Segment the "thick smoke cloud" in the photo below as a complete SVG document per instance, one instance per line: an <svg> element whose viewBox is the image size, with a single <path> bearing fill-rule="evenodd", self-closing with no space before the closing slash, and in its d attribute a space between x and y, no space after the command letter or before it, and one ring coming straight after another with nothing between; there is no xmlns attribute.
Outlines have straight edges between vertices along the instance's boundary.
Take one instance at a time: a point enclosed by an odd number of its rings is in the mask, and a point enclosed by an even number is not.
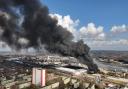
<svg viewBox="0 0 128 89"><path fill-rule="evenodd" d="M45 6L40 4L39 0L0 0L0 10L8 14L10 16L7 19L5 15L0 15L0 25L3 30L3 35L2 33L1 40L2 40L9 44L11 46L16 47L16 49L19 49L23 47L33 47L38 48L40 45L41 44L45 45L45 47L48 51L52 53L56 53L60 54L64 56L72 56L77 58L83 63L87 64L90 71L92 71L97 72L98 70L97 65L95 65L89 55L89 52L90 48L85 44L84 44L82 40L77 42L72 42L73 38L72 34L61 26L58 26L57 24L57 20L50 17L49 14L48 8ZM23 45L24 44L19 43L19 39L23 39L27 40L27 44ZM18 20L19 22L21 15L23 18L23 20L21 24L19 26Z"/></svg>

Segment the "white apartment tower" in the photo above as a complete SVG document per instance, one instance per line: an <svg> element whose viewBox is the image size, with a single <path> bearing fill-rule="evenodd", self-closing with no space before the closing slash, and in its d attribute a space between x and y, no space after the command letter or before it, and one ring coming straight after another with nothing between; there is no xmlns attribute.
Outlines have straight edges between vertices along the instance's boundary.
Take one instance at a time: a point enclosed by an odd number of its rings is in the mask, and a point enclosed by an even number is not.
<svg viewBox="0 0 128 89"><path fill-rule="evenodd" d="M45 86L46 82L46 70L41 68L33 68L32 71L32 84L39 85L43 87Z"/></svg>

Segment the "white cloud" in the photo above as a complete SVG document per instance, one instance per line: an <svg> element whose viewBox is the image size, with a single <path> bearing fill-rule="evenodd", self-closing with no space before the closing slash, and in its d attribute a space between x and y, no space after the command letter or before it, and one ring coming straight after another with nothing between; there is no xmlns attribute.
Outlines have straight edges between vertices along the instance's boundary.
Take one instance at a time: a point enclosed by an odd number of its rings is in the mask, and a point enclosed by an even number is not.
<svg viewBox="0 0 128 89"><path fill-rule="evenodd" d="M96 28L94 23L90 23L86 26L88 27L82 27L80 30L80 32L85 33L83 34L95 35L99 34L103 32L103 28L104 27L100 26L97 28Z"/></svg>
<svg viewBox="0 0 128 89"><path fill-rule="evenodd" d="M102 33L98 35L97 38L99 40L105 40L106 36L106 34L104 33Z"/></svg>
<svg viewBox="0 0 128 89"><path fill-rule="evenodd" d="M68 30L73 33L76 29L75 27L77 27L79 23L79 20L77 20L73 21L70 16L71 15L64 16L57 14L50 14L51 17L57 19L58 21L58 25L60 25Z"/></svg>
<svg viewBox="0 0 128 89"><path fill-rule="evenodd" d="M79 19L75 20L75 21L72 19L71 19L70 15L63 16L58 14L50 14L51 17L58 20L58 25L60 25L65 28L73 34L75 42L77 40L78 40L79 37L77 29L76 29L79 24Z"/></svg>
<svg viewBox="0 0 128 89"><path fill-rule="evenodd" d="M118 40L110 40L98 41L94 40L96 41L86 41L86 42L92 50L128 50L128 40L126 39L120 39Z"/></svg>
<svg viewBox="0 0 128 89"><path fill-rule="evenodd" d="M77 27L79 24L79 20L78 19L76 20L71 19L70 15L64 16L57 14L50 14L51 17L57 19L58 21L58 25L60 25L65 28L69 31L74 35L74 40L76 41L81 39L88 40L88 39L93 40L101 40L105 39L106 34L103 32L103 27L101 26L96 27L94 23L90 23L86 26L84 26L79 29L77 29Z"/></svg>
<svg viewBox="0 0 128 89"><path fill-rule="evenodd" d="M128 46L128 40L126 39L120 39L118 40L108 40L100 41L96 41L96 40L91 42L90 40L88 43L89 45L94 46Z"/></svg>
<svg viewBox="0 0 128 89"><path fill-rule="evenodd" d="M117 42L122 45L127 45L128 47L128 40L126 39L121 39Z"/></svg>
<svg viewBox="0 0 128 89"><path fill-rule="evenodd" d="M128 26L124 25L120 25L122 26L113 26L110 31L114 33L119 33L128 32Z"/></svg>
<svg viewBox="0 0 128 89"><path fill-rule="evenodd" d="M115 39L115 36L113 35L110 36L110 34L105 32L104 29L104 27L103 26L99 26L95 27L97 26L93 23L90 23L86 25L88 26L83 26L79 28L81 29L77 29L77 27L79 24L79 20L75 20L71 19L70 15L64 16L57 14L51 14L49 15L53 18L56 18L58 21L58 25L60 25L65 28L69 31L75 36L75 40L78 40L83 39L85 43L87 43L91 48L92 49L110 50L119 50L117 49L122 50L122 49L124 50L128 50L128 40L124 38L120 38L120 35L118 39ZM111 30L112 33L123 32L127 31L127 29L126 25L121 25L123 26L113 26Z"/></svg>
<svg viewBox="0 0 128 89"><path fill-rule="evenodd" d="M103 30L103 27L101 26L96 27L94 23L89 23L87 26L81 27L79 31L80 31L80 34L81 38L85 39L98 40L104 40L106 35Z"/></svg>

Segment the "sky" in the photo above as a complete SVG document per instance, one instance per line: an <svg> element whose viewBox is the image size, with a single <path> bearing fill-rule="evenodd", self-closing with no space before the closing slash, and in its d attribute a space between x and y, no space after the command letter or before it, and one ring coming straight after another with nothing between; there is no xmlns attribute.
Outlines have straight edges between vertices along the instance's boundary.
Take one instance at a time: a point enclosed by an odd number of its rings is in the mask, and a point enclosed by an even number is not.
<svg viewBox="0 0 128 89"><path fill-rule="evenodd" d="M90 46L92 50L128 50L128 7L127 2L128 4L128 0L40 0L42 4L48 6L50 15L51 16L58 19L58 24L61 25L66 28L71 32L72 32L74 36L74 40L76 41L80 39L83 39L85 43L86 43Z"/></svg>
<svg viewBox="0 0 128 89"><path fill-rule="evenodd" d="M82 39L91 49L92 50L109 50L128 51L128 4L127 6L128 0L40 0L40 1L42 5L46 5L49 9L49 16L50 14L51 18L54 18L58 20L58 23L56 24L60 25L65 28L73 34L74 38L74 39L72 40L77 41ZM7 51L11 50L9 46L5 45L7 43L1 42L0 43L0 51Z"/></svg>
<svg viewBox="0 0 128 89"><path fill-rule="evenodd" d="M48 6L50 12L53 13L57 13L63 15L69 15L73 18L71 19L79 19L80 21L80 25L84 25L90 23L90 22L94 22L97 25L103 25L106 29L106 30L110 29L110 27L114 25L118 25L126 23L128 23L128 18L127 20L128 13L128 9L127 9L128 7L127 2L128 4L128 0L41 0L42 2L43 3Z"/></svg>

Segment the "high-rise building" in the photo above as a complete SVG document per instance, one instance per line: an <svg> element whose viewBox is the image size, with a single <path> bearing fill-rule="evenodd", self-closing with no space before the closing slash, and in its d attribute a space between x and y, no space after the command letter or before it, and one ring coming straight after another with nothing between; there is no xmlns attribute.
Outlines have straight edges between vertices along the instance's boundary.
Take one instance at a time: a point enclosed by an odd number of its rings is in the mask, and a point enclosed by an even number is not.
<svg viewBox="0 0 128 89"><path fill-rule="evenodd" d="M32 84L39 85L43 87L44 85L45 87L46 81L46 70L41 68L33 68L32 73Z"/></svg>

